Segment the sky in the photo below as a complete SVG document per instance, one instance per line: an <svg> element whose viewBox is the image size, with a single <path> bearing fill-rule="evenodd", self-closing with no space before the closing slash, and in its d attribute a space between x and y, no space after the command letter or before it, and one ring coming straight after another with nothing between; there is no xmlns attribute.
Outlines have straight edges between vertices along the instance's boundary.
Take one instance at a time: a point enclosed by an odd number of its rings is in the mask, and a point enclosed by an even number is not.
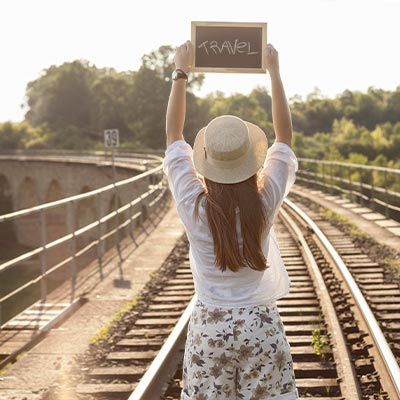
<svg viewBox="0 0 400 400"><path fill-rule="evenodd" d="M399 49L400 29L400 0L201 0L197 2L188 0L152 0L0 0L0 38L2 59L0 63L0 121L22 121L27 108L20 108L25 100L25 92L27 83L38 78L45 68L78 59L85 59L100 68L111 67L119 71L137 70L140 65L141 57L163 45L177 46L190 38L191 21L267 22L267 41L273 44L279 52L281 73L288 98L297 94L304 97L318 87L325 97L334 97L346 89L366 91L370 86L391 90L400 85L400 53ZM268 75L260 74L235 74L207 73L203 88L195 94L202 96L218 90L228 95L237 92L248 94L256 85L270 86Z"/></svg>

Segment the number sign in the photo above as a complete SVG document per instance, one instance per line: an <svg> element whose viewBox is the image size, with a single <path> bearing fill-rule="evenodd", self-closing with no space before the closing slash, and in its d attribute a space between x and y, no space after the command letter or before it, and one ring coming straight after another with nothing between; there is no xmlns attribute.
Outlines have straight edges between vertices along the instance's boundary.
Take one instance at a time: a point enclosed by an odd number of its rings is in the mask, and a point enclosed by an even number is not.
<svg viewBox="0 0 400 400"><path fill-rule="evenodd" d="M267 23L245 23L223 22L198 22L193 21L191 25L191 38L194 49L194 64L192 68L193 72L234 72L257 73L265 73L266 69L263 63L263 53L266 43L266 37Z"/></svg>
<svg viewBox="0 0 400 400"><path fill-rule="evenodd" d="M119 147L119 133L118 129L108 129L104 131L104 137L105 147Z"/></svg>

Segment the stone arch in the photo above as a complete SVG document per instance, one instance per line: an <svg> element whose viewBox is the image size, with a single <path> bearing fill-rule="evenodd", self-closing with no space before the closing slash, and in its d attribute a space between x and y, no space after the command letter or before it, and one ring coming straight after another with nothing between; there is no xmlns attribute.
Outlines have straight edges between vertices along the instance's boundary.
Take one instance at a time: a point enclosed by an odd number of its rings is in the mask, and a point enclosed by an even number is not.
<svg viewBox="0 0 400 400"><path fill-rule="evenodd" d="M97 215L96 200L95 196L94 196L77 201L76 210L76 216L75 225L76 229L81 228L97 220ZM97 228L94 228L79 237L77 242L79 249L87 245L97 238ZM92 190L87 184L81 188L80 193L84 193L88 192Z"/></svg>
<svg viewBox="0 0 400 400"><path fill-rule="evenodd" d="M11 186L7 178L2 174L0 174L0 215L11 213L13 210L12 197L12 193Z"/></svg>
<svg viewBox="0 0 400 400"><path fill-rule="evenodd" d="M15 229L18 243L28 247L37 247L41 245L40 217L39 213L35 213L19 218L17 218L15 222ZM37 186L33 179L27 176L18 187L17 192L17 210L26 209L38 205L39 201Z"/></svg>
<svg viewBox="0 0 400 400"><path fill-rule="evenodd" d="M46 229L47 243L51 242L69 233L67 227L67 206L63 204L53 207L46 211ZM50 250L47 255L47 261L48 267L51 267L63 260L69 256L69 248L68 244L61 244ZM52 179L49 184L46 192L45 203L53 202L64 198L64 195L62 187L58 180Z"/></svg>
<svg viewBox="0 0 400 400"><path fill-rule="evenodd" d="M107 214L108 214L114 211L116 207L116 205L119 209L122 205L120 196L116 193L114 193L111 197L108 204L107 211L108 209ZM117 220L116 217L114 217L107 221L107 232L111 231L112 229L116 228L117 224ZM106 248L107 250L116 245L116 237L117 236L113 235L106 240ZM120 231L120 239L122 238L122 234ZM118 223L121 224L121 218Z"/></svg>
<svg viewBox="0 0 400 400"><path fill-rule="evenodd" d="M18 205L18 209L24 209L29 208L35 206L39 204L39 197L36 183L34 181L31 177L26 177L23 181L19 186L17 193Z"/></svg>
<svg viewBox="0 0 400 400"><path fill-rule="evenodd" d="M13 210L12 197L12 193L11 186L8 180L4 175L0 174L0 215L11 213ZM8 242L12 243L15 239L14 225L12 221L7 221L0 224L0 241L4 243L4 242Z"/></svg>
<svg viewBox="0 0 400 400"><path fill-rule="evenodd" d="M62 199L63 197L63 193L62 188L60 184L56 179L52 179L48 187L48 188L45 201L46 203Z"/></svg>
<svg viewBox="0 0 400 400"><path fill-rule="evenodd" d="M80 200L77 202L76 219L76 227L77 229L85 226L93 222L97 219L96 205L96 201L95 196L94 196ZM89 186L85 185L80 189L80 194L86 193L92 190Z"/></svg>
<svg viewBox="0 0 400 400"><path fill-rule="evenodd" d="M46 212L47 234L47 240L51 241L56 239L67 234L66 225L66 205L61 205L50 209ZM62 188L60 184L57 180L53 179L50 183L47 190L45 199L45 203L53 202L61 199L64 197Z"/></svg>

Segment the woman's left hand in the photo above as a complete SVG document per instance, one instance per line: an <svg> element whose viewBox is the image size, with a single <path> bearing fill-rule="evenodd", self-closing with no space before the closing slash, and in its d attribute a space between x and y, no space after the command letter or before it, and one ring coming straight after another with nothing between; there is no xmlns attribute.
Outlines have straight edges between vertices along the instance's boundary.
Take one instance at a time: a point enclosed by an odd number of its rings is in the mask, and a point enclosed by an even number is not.
<svg viewBox="0 0 400 400"><path fill-rule="evenodd" d="M187 73L192 64L193 56L193 48L192 44L188 39L187 41L176 49L176 52L174 58L175 65L177 69L180 69Z"/></svg>

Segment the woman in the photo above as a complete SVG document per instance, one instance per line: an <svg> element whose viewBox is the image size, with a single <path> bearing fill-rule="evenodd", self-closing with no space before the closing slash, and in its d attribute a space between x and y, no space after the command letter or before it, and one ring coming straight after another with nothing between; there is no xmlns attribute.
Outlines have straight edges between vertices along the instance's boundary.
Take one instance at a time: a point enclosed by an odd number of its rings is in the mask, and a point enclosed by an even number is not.
<svg viewBox="0 0 400 400"><path fill-rule="evenodd" d="M267 140L263 131L257 126L234 116L224 115L213 120L197 134L193 149L184 140L183 134L187 73L191 64L193 48L188 41L177 49L174 60L176 64L166 118L167 148L163 166L190 243L190 263L198 299L190 319L184 358L182 399L260 399L288 400L297 398L291 354L275 302L289 291L289 279L281 258L272 227L273 222L283 200L294 181L298 162L290 147L292 132L291 118L279 71L278 53L271 44L266 45L264 62L270 75L272 87L272 112L276 140L267 153Z"/></svg>

